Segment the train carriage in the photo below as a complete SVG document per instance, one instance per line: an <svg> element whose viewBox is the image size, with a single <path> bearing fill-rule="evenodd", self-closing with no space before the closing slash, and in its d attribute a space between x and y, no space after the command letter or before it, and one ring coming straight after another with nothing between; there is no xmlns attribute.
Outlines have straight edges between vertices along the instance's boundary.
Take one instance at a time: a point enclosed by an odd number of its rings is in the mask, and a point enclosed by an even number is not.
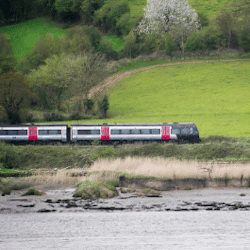
<svg viewBox="0 0 250 250"><path fill-rule="evenodd" d="M71 142L88 141L101 140L101 131L102 125L98 124L71 124L70 136L70 140Z"/></svg>
<svg viewBox="0 0 250 250"><path fill-rule="evenodd" d="M185 142L199 142L199 134L195 123L139 123L135 124L125 123L118 124L112 123L114 124L71 124L71 131L70 140L74 142L99 140L104 141L117 141L121 142L126 141L162 141L171 140Z"/></svg>
<svg viewBox="0 0 250 250"><path fill-rule="evenodd" d="M37 125L31 124L28 124L24 125L0 125L0 140L7 141L23 142L36 141L58 141L67 142L67 124L35 124Z"/></svg>

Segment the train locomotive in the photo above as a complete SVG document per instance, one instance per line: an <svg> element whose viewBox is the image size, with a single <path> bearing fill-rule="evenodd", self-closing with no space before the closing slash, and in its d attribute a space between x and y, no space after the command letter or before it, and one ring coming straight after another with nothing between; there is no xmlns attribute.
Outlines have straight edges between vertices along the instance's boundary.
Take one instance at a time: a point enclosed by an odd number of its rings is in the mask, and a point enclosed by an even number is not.
<svg viewBox="0 0 250 250"><path fill-rule="evenodd" d="M200 141L198 129L195 123L112 123L110 124L72 124L69 128L67 124L37 124L15 125L0 125L0 141L17 142L44 142L42 143L53 142L75 143L79 142L85 144L89 143L95 140L99 140L104 143L121 142L148 142L153 141L164 142L171 141L182 142L197 143Z"/></svg>

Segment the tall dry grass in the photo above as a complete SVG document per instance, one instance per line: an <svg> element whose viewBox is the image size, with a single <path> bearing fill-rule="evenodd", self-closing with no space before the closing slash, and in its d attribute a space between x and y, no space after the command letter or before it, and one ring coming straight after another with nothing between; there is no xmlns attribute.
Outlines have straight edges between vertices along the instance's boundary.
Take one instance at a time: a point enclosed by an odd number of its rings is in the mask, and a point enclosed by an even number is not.
<svg viewBox="0 0 250 250"><path fill-rule="evenodd" d="M32 183L36 185L40 185L47 184L54 186L53 185L74 186L78 183L85 180L96 181L107 179L118 179L118 176L113 173L103 175L98 173L85 176L83 175L85 171L78 169L69 169L71 170L61 169L63 170L49 171L39 172L34 175L25 178L25 182Z"/></svg>
<svg viewBox="0 0 250 250"><path fill-rule="evenodd" d="M109 160L107 159L102 159L95 162L88 170L90 172L98 171L101 172L105 171L118 172L139 175L160 177L161 178L208 178L208 177L215 178L222 178L226 177L231 178L242 178L240 177L249 178L250 176L250 163L234 163L212 162L183 161L174 159L154 158L134 158L128 157L124 159Z"/></svg>
<svg viewBox="0 0 250 250"><path fill-rule="evenodd" d="M52 186L55 185L74 186L78 183L86 180L97 181L108 179L118 179L119 177L116 173L118 172L136 175L151 176L167 179L200 178L237 178L250 178L250 163L236 163L214 162L181 161L176 159L152 158L135 158L127 157L124 159L117 159L113 160L103 159L97 161L88 169L89 175L83 175L85 170L77 169L62 169L62 170L39 172L35 175L24 178L26 182L38 185L48 184Z"/></svg>

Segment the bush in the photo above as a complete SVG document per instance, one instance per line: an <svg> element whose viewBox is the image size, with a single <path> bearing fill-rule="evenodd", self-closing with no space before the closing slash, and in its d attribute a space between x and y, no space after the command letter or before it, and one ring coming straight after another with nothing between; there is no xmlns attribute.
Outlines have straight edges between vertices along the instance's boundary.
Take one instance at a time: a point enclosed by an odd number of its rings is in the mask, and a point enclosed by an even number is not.
<svg viewBox="0 0 250 250"><path fill-rule="evenodd" d="M15 146L4 144L6 143L0 142L0 153L1 151L0 158L0 163L2 163L4 168L9 169L18 168L20 163L23 162L23 155L17 153L16 149L15 151Z"/></svg>
<svg viewBox="0 0 250 250"><path fill-rule="evenodd" d="M221 33L218 29L211 27L206 27L202 29L192 33L187 39L186 44L185 42L185 47L187 51L192 51L209 49L210 50L218 49L221 45L222 47L222 37Z"/></svg>
<svg viewBox="0 0 250 250"><path fill-rule="evenodd" d="M137 21L136 19L132 19L132 18L129 13L124 13L117 22L116 27L116 33L119 37L120 35L124 36L127 35L136 25Z"/></svg>
<svg viewBox="0 0 250 250"><path fill-rule="evenodd" d="M44 194L43 193L33 188L29 189L28 191L21 195L23 196L36 195L37 196L38 194L39 196Z"/></svg>
<svg viewBox="0 0 250 250"><path fill-rule="evenodd" d="M194 32L187 38L185 45L186 51L188 51L205 50L206 46L204 39L204 34L203 30L199 30Z"/></svg>
<svg viewBox="0 0 250 250"><path fill-rule="evenodd" d="M239 35L239 43L241 48L246 52L250 52L250 29L249 27L245 27L247 28L244 28L242 32Z"/></svg>
<svg viewBox="0 0 250 250"><path fill-rule="evenodd" d="M149 54L153 53L156 49L156 37L153 33L153 35L149 34L147 35L141 35L139 38L139 48L140 54L148 55Z"/></svg>
<svg viewBox="0 0 250 250"><path fill-rule="evenodd" d="M105 39L102 39L101 44L100 42L99 52L104 53L102 54L106 54L108 60L112 59L117 60L118 58L118 52L113 49L113 45L112 44L109 40Z"/></svg>
<svg viewBox="0 0 250 250"><path fill-rule="evenodd" d="M58 113L54 113L55 112L51 113L44 113L44 116L43 114L45 121L61 121L65 120L65 118L62 114Z"/></svg>
<svg viewBox="0 0 250 250"><path fill-rule="evenodd" d="M124 38L124 45L122 49L121 49L119 53L119 57L123 58L124 57L129 58L133 58L137 57L140 53L140 48L137 42L137 37L133 32L129 32L131 33L125 37Z"/></svg>
<svg viewBox="0 0 250 250"><path fill-rule="evenodd" d="M66 0L55 0L55 7L56 11L60 14L61 21L65 22L70 21L75 21L79 20L80 16L80 10L81 0L76 0L72 1Z"/></svg>
<svg viewBox="0 0 250 250"><path fill-rule="evenodd" d="M107 198L111 198L118 195L119 194L115 187L116 187L117 183L115 180L106 180L108 181L92 182L88 181L84 181L80 183L78 183L76 192L74 195L74 197L80 197L83 199L89 199L94 200L92 199Z"/></svg>
<svg viewBox="0 0 250 250"><path fill-rule="evenodd" d="M102 117L106 118L107 116L107 112L109 108L109 104L108 97L106 94L98 100L98 109L101 116Z"/></svg>
<svg viewBox="0 0 250 250"><path fill-rule="evenodd" d="M82 13L82 18L85 22L89 23L93 21L94 13L94 12L102 7L104 3L104 0L84 0L82 3L81 7Z"/></svg>
<svg viewBox="0 0 250 250"><path fill-rule="evenodd" d="M128 2L124 0L125 1L114 1L110 3L110 2L105 3L99 10L95 11L94 20L94 24L99 26L104 32L106 32L110 31L114 33L119 34L120 30L118 29L117 28L117 24L122 15L126 13L130 12L130 10Z"/></svg>

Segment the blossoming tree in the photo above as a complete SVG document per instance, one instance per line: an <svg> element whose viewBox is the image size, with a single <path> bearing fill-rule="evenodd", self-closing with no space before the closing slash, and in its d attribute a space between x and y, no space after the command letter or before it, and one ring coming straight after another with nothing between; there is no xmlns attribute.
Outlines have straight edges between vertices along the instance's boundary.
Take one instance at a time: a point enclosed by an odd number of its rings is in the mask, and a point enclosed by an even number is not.
<svg viewBox="0 0 250 250"><path fill-rule="evenodd" d="M194 31L199 28L198 16L195 10L191 8L187 0L148 0L147 5L144 10L145 10L144 18L142 20L139 24L138 29L138 33L156 33L160 34L169 32L173 38L180 46L184 53L184 43L187 37Z"/></svg>

